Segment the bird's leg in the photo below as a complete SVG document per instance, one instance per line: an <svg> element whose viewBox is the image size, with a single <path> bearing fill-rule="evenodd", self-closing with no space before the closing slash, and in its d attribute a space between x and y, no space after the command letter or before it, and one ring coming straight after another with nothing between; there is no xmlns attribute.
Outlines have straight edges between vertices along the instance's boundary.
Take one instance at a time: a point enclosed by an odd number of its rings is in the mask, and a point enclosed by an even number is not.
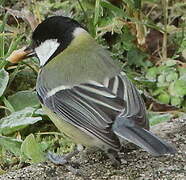
<svg viewBox="0 0 186 180"><path fill-rule="evenodd" d="M63 165L69 162L73 156L77 155L78 153L84 149L84 147L82 145L78 144L76 149L72 152L69 153L65 155L59 155L54 153L48 152L47 154L47 158L52 162L55 164L59 165Z"/></svg>
<svg viewBox="0 0 186 180"><path fill-rule="evenodd" d="M112 165L115 167L119 167L121 163L120 159L118 155L118 152L112 149L109 149L109 151L108 149L106 153L107 155L111 161Z"/></svg>
<svg viewBox="0 0 186 180"><path fill-rule="evenodd" d="M49 152L47 153L47 157L49 160L55 164L59 165L63 165L69 162L73 156L74 156L79 153L79 152L77 148L76 150L65 155L60 155L53 153Z"/></svg>
<svg viewBox="0 0 186 180"><path fill-rule="evenodd" d="M59 165L63 165L67 164L69 165L65 167L73 173L76 174L81 174L77 168L76 170L73 166L72 168L72 163L70 161L72 157L76 155L85 148L83 146L78 144L77 146L77 150L76 148L73 152L71 152L65 155L59 155L54 153L48 152L47 154L47 158L53 163Z"/></svg>

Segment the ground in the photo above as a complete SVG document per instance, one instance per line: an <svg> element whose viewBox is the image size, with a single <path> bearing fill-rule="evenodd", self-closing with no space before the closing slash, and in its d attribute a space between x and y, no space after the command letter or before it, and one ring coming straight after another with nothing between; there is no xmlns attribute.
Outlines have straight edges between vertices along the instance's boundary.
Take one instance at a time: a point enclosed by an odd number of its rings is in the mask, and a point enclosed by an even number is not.
<svg viewBox="0 0 186 180"><path fill-rule="evenodd" d="M152 156L145 152L140 149L136 150L126 153L121 153L120 155L122 162L121 166L117 169L111 166L109 159L105 158L101 153L85 153L77 157L73 160L80 162L80 166L78 167L81 171L81 176L75 175L67 170L67 168L60 166L53 165L53 164L48 162L40 164L35 164L24 168L19 170L10 172L1 176L0 175L0 179L5 180L13 179L20 180L18 179L25 180L29 179L38 180L79 180L96 180L98 179L117 180L178 180L186 180L186 119L175 119L169 122L165 122L157 125L152 128L152 131L172 143L177 149L177 155L170 155L157 158Z"/></svg>

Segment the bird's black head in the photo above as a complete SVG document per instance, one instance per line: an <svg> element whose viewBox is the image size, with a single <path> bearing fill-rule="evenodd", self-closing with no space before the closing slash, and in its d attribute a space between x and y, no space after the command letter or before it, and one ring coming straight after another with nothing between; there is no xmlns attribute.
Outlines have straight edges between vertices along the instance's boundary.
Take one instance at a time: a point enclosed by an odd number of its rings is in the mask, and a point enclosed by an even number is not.
<svg viewBox="0 0 186 180"><path fill-rule="evenodd" d="M79 32L85 31L83 27L76 21L70 18L61 16L55 16L48 18L39 24L36 28L32 35L32 43L31 47L34 49L36 54L40 61L40 65L42 66L46 64L48 62L54 57L66 48L68 47L68 46L74 38L78 33Z"/></svg>
<svg viewBox="0 0 186 180"><path fill-rule="evenodd" d="M57 39L58 42L63 43L64 46L69 44L73 38L73 33L75 29L79 27L82 28L83 28L78 22L70 18L61 16L54 16L48 18L38 25L32 35L32 40L38 45L46 40L51 39Z"/></svg>

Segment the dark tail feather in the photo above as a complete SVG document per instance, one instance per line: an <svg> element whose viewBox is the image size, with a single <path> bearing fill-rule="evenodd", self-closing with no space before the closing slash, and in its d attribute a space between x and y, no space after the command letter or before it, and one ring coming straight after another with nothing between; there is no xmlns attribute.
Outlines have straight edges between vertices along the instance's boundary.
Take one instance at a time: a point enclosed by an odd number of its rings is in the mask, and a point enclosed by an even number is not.
<svg viewBox="0 0 186 180"><path fill-rule="evenodd" d="M113 129L116 135L120 137L121 139L125 139L137 145L145 150L155 156L159 156L165 154L172 154L176 153L176 149L156 136L151 133L151 132L146 130L142 128L135 127L121 126L123 127L118 127Z"/></svg>

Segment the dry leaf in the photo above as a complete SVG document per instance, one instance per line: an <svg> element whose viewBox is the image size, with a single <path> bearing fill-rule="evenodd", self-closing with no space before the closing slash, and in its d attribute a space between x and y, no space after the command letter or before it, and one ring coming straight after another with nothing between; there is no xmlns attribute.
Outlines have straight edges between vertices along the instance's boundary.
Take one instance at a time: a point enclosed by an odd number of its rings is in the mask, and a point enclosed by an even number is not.
<svg viewBox="0 0 186 180"><path fill-rule="evenodd" d="M8 11L6 12L17 18L21 18L25 21L28 22L31 27L32 30L34 30L37 26L39 23L35 16L29 11L24 9L20 10L22 11L15 10L8 8L4 8Z"/></svg>

